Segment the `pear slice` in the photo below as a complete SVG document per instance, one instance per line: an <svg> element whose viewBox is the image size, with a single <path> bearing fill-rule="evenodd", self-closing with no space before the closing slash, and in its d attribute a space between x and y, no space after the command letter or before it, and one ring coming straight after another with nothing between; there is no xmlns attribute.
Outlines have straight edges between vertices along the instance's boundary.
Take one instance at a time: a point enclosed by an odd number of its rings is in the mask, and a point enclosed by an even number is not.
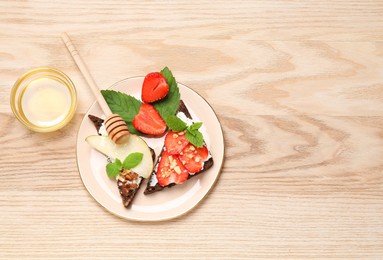
<svg viewBox="0 0 383 260"><path fill-rule="evenodd" d="M143 154L143 158L140 164L130 170L135 172L144 178L148 178L151 174L153 169L153 164L152 155L148 146L145 141L136 135L131 134L127 142L123 144L115 144L108 136L92 135L86 137L86 142L90 145L95 149L105 155L113 159L118 159L122 161L131 153L138 152Z"/></svg>

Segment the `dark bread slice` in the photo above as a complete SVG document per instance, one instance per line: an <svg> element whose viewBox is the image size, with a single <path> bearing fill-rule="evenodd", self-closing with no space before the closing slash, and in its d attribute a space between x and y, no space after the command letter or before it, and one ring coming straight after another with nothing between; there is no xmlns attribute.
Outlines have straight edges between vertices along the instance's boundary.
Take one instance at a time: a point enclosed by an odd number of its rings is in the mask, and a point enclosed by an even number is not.
<svg viewBox="0 0 383 260"><path fill-rule="evenodd" d="M162 186L158 183L156 175L156 170L157 166L159 163L161 155L164 149L163 147L162 150L157 160L156 164L147 184L147 186L144 192L145 195L151 194L155 192L163 190L166 187L170 188L171 187L177 184L173 183L172 183L166 186ZM212 157L211 157L206 161L204 162L203 169L200 171L194 174L189 174L188 179L189 179L207 170L212 167L214 162ZM186 106L182 100L180 100L180 102L177 113L178 112L183 112L187 118L192 119L192 117L189 111Z"/></svg>
<svg viewBox="0 0 383 260"><path fill-rule="evenodd" d="M139 190L141 182L142 182L143 178L136 173L135 172L127 171L123 170L119 175L117 181L117 185L122 199L123 205L127 208L130 206L133 199L138 190Z"/></svg>
<svg viewBox="0 0 383 260"><path fill-rule="evenodd" d="M98 134L100 134L99 131L104 121L104 120L96 116L92 115L88 115L88 117L93 123L96 129Z"/></svg>
<svg viewBox="0 0 383 260"><path fill-rule="evenodd" d="M123 170L119 175L117 180L117 184L122 200L123 205L127 208L131 205L134 197L139 189L142 182L143 178L136 173L131 171L127 171ZM104 121L104 120L93 115L88 115L89 119L93 122L98 134L100 135L99 131ZM151 152L153 161L155 160L155 154L153 149L149 147Z"/></svg>

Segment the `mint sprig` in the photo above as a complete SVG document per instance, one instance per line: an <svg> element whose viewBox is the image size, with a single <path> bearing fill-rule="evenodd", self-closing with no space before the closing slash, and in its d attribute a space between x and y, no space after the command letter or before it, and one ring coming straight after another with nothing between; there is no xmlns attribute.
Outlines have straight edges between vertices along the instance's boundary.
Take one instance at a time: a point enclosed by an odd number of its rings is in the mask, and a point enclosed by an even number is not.
<svg viewBox="0 0 383 260"><path fill-rule="evenodd" d="M185 136L190 143L199 148L203 147L204 142L203 140L203 136L199 129L202 125L202 122L198 122L193 124L187 128Z"/></svg>
<svg viewBox="0 0 383 260"><path fill-rule="evenodd" d="M128 95L124 93L112 90L101 90L101 93L106 101L113 114L119 114L126 123L130 132L134 134L139 134L138 130L133 127L132 122L134 118L139 112L142 102L132 96Z"/></svg>
<svg viewBox="0 0 383 260"><path fill-rule="evenodd" d="M109 178L114 178L124 169L131 169L137 166L141 162L143 158L143 154L141 153L135 152L137 153L132 153L127 156L122 163L119 159L115 159L115 161L106 165L106 171Z"/></svg>
<svg viewBox="0 0 383 260"><path fill-rule="evenodd" d="M180 100L180 95L178 86L176 80L168 67L165 67L164 69L159 72L165 77L166 81L169 86L169 91L166 97L154 103L153 104L155 108L159 113L164 120L170 115L175 115L178 109L179 104Z"/></svg>
<svg viewBox="0 0 383 260"><path fill-rule="evenodd" d="M204 142L202 133L199 130L202 125L202 122L198 122L194 123L188 127L186 123L176 116L174 115L169 115L165 120L165 121L167 125L172 131L179 132L184 131L186 128L186 132L185 136L188 141L195 146L199 148L203 147Z"/></svg>

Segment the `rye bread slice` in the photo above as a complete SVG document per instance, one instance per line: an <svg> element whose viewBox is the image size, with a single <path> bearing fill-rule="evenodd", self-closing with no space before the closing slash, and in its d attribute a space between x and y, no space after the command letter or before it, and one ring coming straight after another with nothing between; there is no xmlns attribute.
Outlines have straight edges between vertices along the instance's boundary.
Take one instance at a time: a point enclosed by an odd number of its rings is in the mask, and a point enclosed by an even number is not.
<svg viewBox="0 0 383 260"><path fill-rule="evenodd" d="M142 183L143 178L136 173L135 172L123 170L119 175L117 180L117 184L122 200L124 207L128 208L131 204L136 194L140 187L141 181Z"/></svg>
<svg viewBox="0 0 383 260"><path fill-rule="evenodd" d="M156 164L152 173L147 183L147 186L144 192L145 195L151 194L155 192L163 190L166 187L170 188L171 187L177 184L173 183L172 183L166 186L161 186L158 182L156 175L156 170L158 165L160 161L161 155L164 150L164 146L157 160ZM213 159L210 155L210 158L204 162L204 164L202 170L194 174L189 174L188 179L189 179L207 170L213 166ZM186 117L192 120L192 117L189 111L186 106L182 100L180 100L180 102L177 113L180 112L184 113Z"/></svg>
<svg viewBox="0 0 383 260"><path fill-rule="evenodd" d="M117 186L119 190L124 207L128 208L131 204L135 196L141 185L143 178L136 173L135 172L123 170L119 175L117 181ZM89 119L93 122L98 134L101 135L100 130L104 120L93 115L88 115ZM153 162L155 159L155 154L153 149L149 147L152 154Z"/></svg>
<svg viewBox="0 0 383 260"><path fill-rule="evenodd" d="M92 115L88 115L88 117L93 123L96 129L98 134L100 135L99 131L104 121L104 120L96 116Z"/></svg>

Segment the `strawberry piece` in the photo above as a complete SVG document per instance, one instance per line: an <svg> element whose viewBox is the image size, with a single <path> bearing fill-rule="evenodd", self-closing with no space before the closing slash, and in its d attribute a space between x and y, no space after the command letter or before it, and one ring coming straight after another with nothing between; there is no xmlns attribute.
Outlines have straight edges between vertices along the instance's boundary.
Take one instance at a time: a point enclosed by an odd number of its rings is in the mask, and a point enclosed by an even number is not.
<svg viewBox="0 0 383 260"><path fill-rule="evenodd" d="M153 72L148 74L145 78L143 82L141 98L143 102L147 103L151 103L159 100L163 98L168 94L169 90L169 86L166 81L166 80L161 73L157 72Z"/></svg>
<svg viewBox="0 0 383 260"><path fill-rule="evenodd" d="M171 131L169 132L168 132L165 138L165 144L166 152L170 153L168 154L176 155L181 153L181 152L189 143L185 136L185 132L180 132L178 133Z"/></svg>
<svg viewBox="0 0 383 260"><path fill-rule="evenodd" d="M132 122L133 126L138 130L143 133L151 135L160 135L164 133L167 127L166 124L154 107L150 104L145 103L141 105L139 112L134 118Z"/></svg>
<svg viewBox="0 0 383 260"><path fill-rule="evenodd" d="M192 176L193 174L202 170L204 163L208 156L208 150L205 145L201 148L197 148L195 145L189 144L181 152L179 157L182 163Z"/></svg>
<svg viewBox="0 0 383 260"><path fill-rule="evenodd" d="M187 170L182 164L180 160L177 155L171 155L165 151L161 154L161 158L156 172L156 176L159 184L162 186L168 186L168 185L173 183L177 184L181 184L187 180L189 174Z"/></svg>

